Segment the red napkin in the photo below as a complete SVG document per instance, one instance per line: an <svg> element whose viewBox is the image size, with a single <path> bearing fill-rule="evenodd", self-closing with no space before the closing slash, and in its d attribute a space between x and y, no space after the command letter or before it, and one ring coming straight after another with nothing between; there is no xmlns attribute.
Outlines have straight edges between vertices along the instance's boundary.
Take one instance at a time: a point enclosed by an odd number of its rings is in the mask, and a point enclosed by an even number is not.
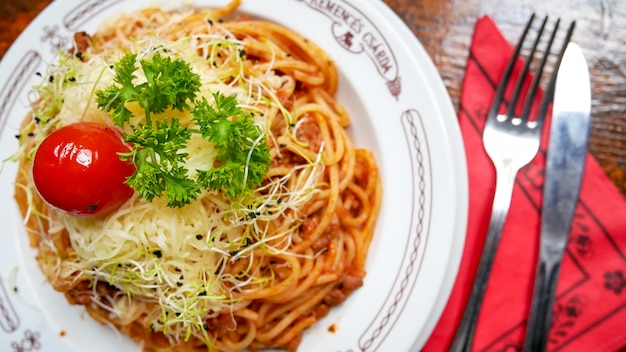
<svg viewBox="0 0 626 352"><path fill-rule="evenodd" d="M594 159L588 154L582 188L561 270L548 345L548 351L613 351L626 346L626 202ZM467 155L470 191L469 218L465 248L459 273L450 298L442 316L423 351L428 352L446 351L449 347L469 296L487 229L495 185L495 170L484 150L481 137L486 115L492 100L496 85L514 49L505 39L490 18L484 17L477 22L463 83L459 119ZM542 196L542 189L547 139L544 133L543 144L536 158L518 174L509 215L505 225L477 325L473 351L519 351L523 343L535 276Z"/></svg>

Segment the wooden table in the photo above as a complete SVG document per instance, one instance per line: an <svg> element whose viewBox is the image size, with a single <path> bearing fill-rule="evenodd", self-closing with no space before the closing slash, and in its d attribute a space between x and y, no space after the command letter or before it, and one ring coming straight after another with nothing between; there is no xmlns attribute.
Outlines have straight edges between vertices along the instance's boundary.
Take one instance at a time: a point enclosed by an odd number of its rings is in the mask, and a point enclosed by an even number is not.
<svg viewBox="0 0 626 352"><path fill-rule="evenodd" d="M577 26L573 40L581 46L590 66L593 92L592 109L593 120L590 141L590 150L621 193L626 197L626 44L626 2L622 0L554 0L550 1L542 0L384 0L406 23L423 44L441 74L454 104L458 107L462 80L473 30L476 19L485 14L492 17L510 42L516 42L522 27L532 12L542 15L560 16L566 22L577 20ZM5 1L0 4L0 59L14 40L28 24L52 0L23 0L11 3Z"/></svg>

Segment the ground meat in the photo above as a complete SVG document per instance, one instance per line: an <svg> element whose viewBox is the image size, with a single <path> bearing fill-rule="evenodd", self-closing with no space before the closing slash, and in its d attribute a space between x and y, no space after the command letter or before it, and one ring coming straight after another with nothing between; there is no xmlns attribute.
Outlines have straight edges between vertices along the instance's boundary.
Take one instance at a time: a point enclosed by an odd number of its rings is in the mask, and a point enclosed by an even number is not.
<svg viewBox="0 0 626 352"><path fill-rule="evenodd" d="M337 305L342 303L353 291L363 285L363 281L360 275L356 274L348 273L344 278L342 282L339 286L330 291L328 295L324 297L323 302L331 306Z"/></svg>
<svg viewBox="0 0 626 352"><path fill-rule="evenodd" d="M90 303L93 297L93 293L89 287L89 282L83 281L71 289L66 292L67 297L69 302L73 304L86 305Z"/></svg>
<svg viewBox="0 0 626 352"><path fill-rule="evenodd" d="M75 50L74 54L82 60L85 61L86 59L82 56L85 51L91 46L92 42L92 37L88 34L85 32L76 32L74 35L75 46Z"/></svg>
<svg viewBox="0 0 626 352"><path fill-rule="evenodd" d="M323 233L311 246L316 252L324 248L328 247L331 239L337 236L340 230L340 222L338 217L335 213L332 218L330 223Z"/></svg>
<svg viewBox="0 0 626 352"><path fill-rule="evenodd" d="M217 317L211 318L205 321L205 328L210 331L219 329L224 330L235 329L237 322L233 320L232 316L228 313L224 314L219 314Z"/></svg>
<svg viewBox="0 0 626 352"><path fill-rule="evenodd" d="M294 101L294 97L291 93L286 90L281 88L277 92L277 96L280 103L287 111L292 110Z"/></svg>
<svg viewBox="0 0 626 352"><path fill-rule="evenodd" d="M330 233L324 233L311 244L311 248L316 252L327 247L330 241L331 237Z"/></svg>
<svg viewBox="0 0 626 352"><path fill-rule="evenodd" d="M314 118L310 117L305 117L298 124L296 131L295 129L297 139L301 142L308 144L308 149L318 154L322 141L321 131ZM293 167L293 166L307 163L307 160L301 156L294 153L285 147L287 145L279 145L280 152L271 161L270 167ZM278 115L274 120L270 128L273 135L280 136L284 134L286 129L285 120L282 115ZM268 143L272 148L276 147L272 139Z"/></svg>
<svg viewBox="0 0 626 352"><path fill-rule="evenodd" d="M300 123L298 127L296 136L299 141L304 142L309 144L308 149L314 152L318 153L322 142L322 138L320 129L316 121L313 117L304 117L304 120Z"/></svg>
<svg viewBox="0 0 626 352"><path fill-rule="evenodd" d="M116 293L120 292L119 289L118 289L114 286L109 285L108 282L98 282L96 285L96 292L99 297L114 297Z"/></svg>
<svg viewBox="0 0 626 352"><path fill-rule="evenodd" d="M324 297L323 302L329 305L330 306L335 306L341 304L347 297L347 296L341 289L337 288L336 288L332 290Z"/></svg>
<svg viewBox="0 0 626 352"><path fill-rule="evenodd" d="M323 318L324 317L329 313L330 309L328 305L324 304L319 304L315 309L313 313L314 317L318 320Z"/></svg>
<svg viewBox="0 0 626 352"><path fill-rule="evenodd" d="M302 338L302 334L300 333L288 342L284 347L288 352L296 352L300 343L301 343Z"/></svg>
<svg viewBox="0 0 626 352"><path fill-rule="evenodd" d="M363 281L361 277L356 275L348 274L344 280L342 284L342 285L344 292L347 291L351 292L356 289L362 286L363 285Z"/></svg>
<svg viewBox="0 0 626 352"><path fill-rule="evenodd" d="M315 230L319 225L320 217L316 215L317 216L312 216L305 219L301 227L302 233L305 236L307 236Z"/></svg>

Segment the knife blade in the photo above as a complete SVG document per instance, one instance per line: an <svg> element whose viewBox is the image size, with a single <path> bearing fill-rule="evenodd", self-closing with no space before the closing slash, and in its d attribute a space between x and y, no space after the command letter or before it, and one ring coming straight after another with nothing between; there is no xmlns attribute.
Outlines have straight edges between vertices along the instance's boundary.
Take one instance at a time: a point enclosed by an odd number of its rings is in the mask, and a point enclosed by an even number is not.
<svg viewBox="0 0 626 352"><path fill-rule="evenodd" d="M524 351L545 351L551 323L552 309L562 259L566 245L582 181L588 144L591 106L591 94L589 72L584 56L579 46L570 42L567 47L558 71L556 83L544 181L539 254L534 291L524 346Z"/></svg>

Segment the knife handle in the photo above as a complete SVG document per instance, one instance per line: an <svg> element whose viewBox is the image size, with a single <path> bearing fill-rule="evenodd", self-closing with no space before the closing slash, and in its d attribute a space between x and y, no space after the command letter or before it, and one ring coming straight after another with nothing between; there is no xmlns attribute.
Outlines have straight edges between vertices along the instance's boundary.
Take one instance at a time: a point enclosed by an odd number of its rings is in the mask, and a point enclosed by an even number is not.
<svg viewBox="0 0 626 352"><path fill-rule="evenodd" d="M552 315L552 308L555 298L556 289L560 268L560 260L547 260L542 252L538 263L533 297L528 322L525 341L523 349L524 352L542 352L546 350L551 323Z"/></svg>

